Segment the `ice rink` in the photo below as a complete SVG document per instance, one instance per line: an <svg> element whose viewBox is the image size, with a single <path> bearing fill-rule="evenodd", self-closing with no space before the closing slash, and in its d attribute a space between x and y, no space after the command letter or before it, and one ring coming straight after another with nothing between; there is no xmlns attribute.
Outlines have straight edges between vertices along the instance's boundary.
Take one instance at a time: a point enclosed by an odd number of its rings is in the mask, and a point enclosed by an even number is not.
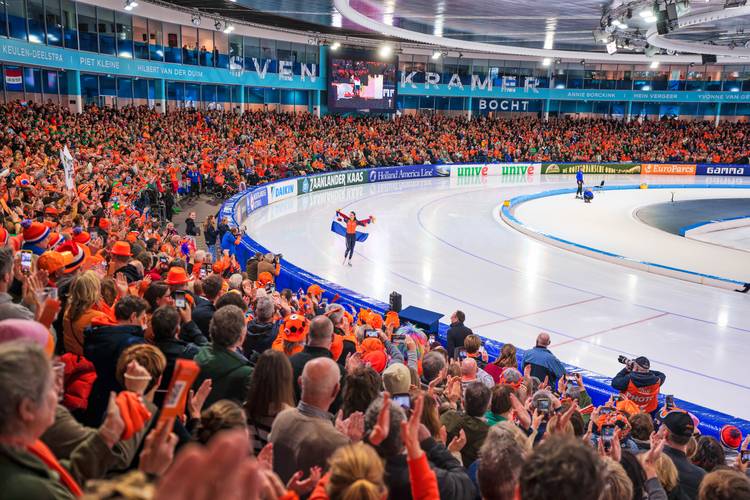
<svg viewBox="0 0 750 500"><path fill-rule="evenodd" d="M750 383L743 366L750 353L750 296L729 291L638 271L559 249L526 236L497 220L497 208L506 198L575 185L571 176L535 177L535 183L504 183L500 177L488 178L486 182L442 178L366 184L294 197L255 211L246 222L249 235L272 251L283 251L285 259L310 272L369 297L385 302L393 289L403 294L404 306L415 305L445 313L444 322L455 308L466 312L468 326L482 335L529 349L540 330L552 334L552 349L563 361L611 377L623 366L617 363L618 354L649 357L653 368L668 373L663 392L741 418L750 419ZM329 231L334 209L355 210L360 219L373 214L377 219L366 242L357 245L353 268L342 265L344 239ZM607 184L672 183L742 183L744 179L622 176L607 176ZM539 221L567 231L576 225L576 219L552 204ZM621 214L614 191L598 196L591 208ZM587 233L593 246L608 241L606 230ZM611 224L610 230L622 232L627 240L627 230ZM646 238L637 245L658 248ZM586 182L598 183L600 179L590 175ZM750 259L745 259L745 270L750 267Z"/></svg>

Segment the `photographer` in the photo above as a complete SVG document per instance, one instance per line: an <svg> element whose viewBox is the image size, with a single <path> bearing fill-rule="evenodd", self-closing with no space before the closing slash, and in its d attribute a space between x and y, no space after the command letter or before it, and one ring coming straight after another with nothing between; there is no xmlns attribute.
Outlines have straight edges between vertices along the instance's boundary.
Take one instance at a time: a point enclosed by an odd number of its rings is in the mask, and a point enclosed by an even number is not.
<svg viewBox="0 0 750 500"><path fill-rule="evenodd" d="M265 255L263 260L258 263L257 270L259 276L264 272L268 272L273 278L275 283L275 278L279 276L280 272L280 262L281 254L276 255L269 253Z"/></svg>
<svg viewBox="0 0 750 500"><path fill-rule="evenodd" d="M614 389L621 391L623 396L637 404L642 411L646 413L652 413L656 411L658 407L658 397L660 389L666 378L665 374L657 371L650 370L650 363L648 359L642 356L633 360L620 356L617 361L626 365L612 380L611 385Z"/></svg>

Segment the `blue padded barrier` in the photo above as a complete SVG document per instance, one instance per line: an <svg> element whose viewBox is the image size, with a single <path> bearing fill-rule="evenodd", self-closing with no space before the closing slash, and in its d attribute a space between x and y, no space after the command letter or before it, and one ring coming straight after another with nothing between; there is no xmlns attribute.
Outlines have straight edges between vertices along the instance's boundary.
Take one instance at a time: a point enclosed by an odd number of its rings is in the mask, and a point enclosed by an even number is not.
<svg viewBox="0 0 750 500"><path fill-rule="evenodd" d="M276 281L278 289L288 288L295 291L301 288L305 290L312 284L318 284L329 299L336 295L340 297L337 302L351 309L368 308L383 314L388 310L388 304L359 294L304 270L282 258L281 265L281 272ZM267 186L294 179L288 178L251 188L228 199L220 208L219 215L228 217L231 225L241 226L236 217L241 214L241 221L252 212L268 203L268 197L254 193L260 190L266 190ZM699 417L701 432L718 437L721 427L726 424L733 424L740 428L745 436L750 430L750 422L685 401L677 400L677 405ZM581 368L566 364L566 370L570 372L581 373L584 379L584 384L595 405L601 405L618 392L611 388L611 378ZM268 253L268 249L245 234L236 249L237 260L243 268L245 263L255 252ZM572 193L576 189L557 189L534 195L519 196L511 200L511 208L522 202L541 197ZM650 189L671 188L750 188L750 186L743 186L699 184L649 185ZM494 358L498 356L503 343L493 339L483 338L484 345L490 357ZM438 339L445 346L448 325L440 323ZM368 169L367 182L398 180L369 174L372 169ZM636 189L637 185L607 186L607 190ZM523 363L524 350L517 349L519 364ZM261 201L256 205L247 202L249 196ZM433 176L443 176L437 169L433 169ZM521 224L518 220L513 217L508 210L508 217ZM383 170L388 168L397 169L399 167L378 167Z"/></svg>

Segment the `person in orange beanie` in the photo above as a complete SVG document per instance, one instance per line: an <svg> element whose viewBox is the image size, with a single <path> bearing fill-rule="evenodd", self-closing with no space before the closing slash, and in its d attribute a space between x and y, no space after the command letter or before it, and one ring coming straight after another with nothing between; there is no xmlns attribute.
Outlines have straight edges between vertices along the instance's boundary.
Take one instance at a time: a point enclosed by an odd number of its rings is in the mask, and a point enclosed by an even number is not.
<svg viewBox="0 0 750 500"><path fill-rule="evenodd" d="M22 227L23 242L22 249L31 251L36 255L40 255L46 251L48 244L48 240L50 233L50 228L39 222L28 220L24 220L21 225Z"/></svg>

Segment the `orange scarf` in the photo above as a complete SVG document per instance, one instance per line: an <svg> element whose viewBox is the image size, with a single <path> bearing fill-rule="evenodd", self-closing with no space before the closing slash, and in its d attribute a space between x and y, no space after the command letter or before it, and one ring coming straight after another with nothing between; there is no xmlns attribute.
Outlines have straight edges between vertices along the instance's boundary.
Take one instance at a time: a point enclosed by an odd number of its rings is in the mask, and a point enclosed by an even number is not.
<svg viewBox="0 0 750 500"><path fill-rule="evenodd" d="M81 497L83 493L80 487L66 469L61 465L48 447L42 441L38 440L26 449L38 458L50 469L58 474L61 482L75 497Z"/></svg>

